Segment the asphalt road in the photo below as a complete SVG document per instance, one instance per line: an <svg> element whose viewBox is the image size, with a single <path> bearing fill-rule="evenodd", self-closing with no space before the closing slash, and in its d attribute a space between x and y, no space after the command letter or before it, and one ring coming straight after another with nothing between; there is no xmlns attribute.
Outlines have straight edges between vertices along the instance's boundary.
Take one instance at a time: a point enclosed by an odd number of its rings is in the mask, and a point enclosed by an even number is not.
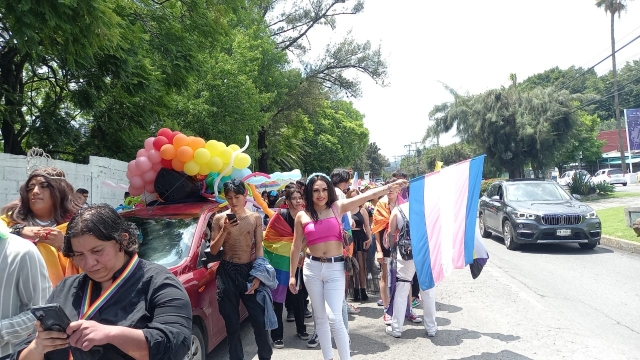
<svg viewBox="0 0 640 360"><path fill-rule="evenodd" d="M421 324L406 324L402 338L397 340L385 334L381 319L382 311L373 301L360 305L361 313L350 318L353 359L596 359L639 359L640 353L640 256L602 247L589 251L582 250L576 245L551 245L529 246L517 251L506 250L500 237L484 240L490 254L490 261L479 278L472 281L468 269L456 271L438 286L437 305L437 319L439 330L435 338L427 338ZM274 349L274 360L322 359L320 348L308 349L305 342L296 338L293 323L286 323L285 349ZM243 341L246 359L257 359L251 326L246 320L243 324ZM212 360L228 359L227 345L225 341L206 358Z"/></svg>

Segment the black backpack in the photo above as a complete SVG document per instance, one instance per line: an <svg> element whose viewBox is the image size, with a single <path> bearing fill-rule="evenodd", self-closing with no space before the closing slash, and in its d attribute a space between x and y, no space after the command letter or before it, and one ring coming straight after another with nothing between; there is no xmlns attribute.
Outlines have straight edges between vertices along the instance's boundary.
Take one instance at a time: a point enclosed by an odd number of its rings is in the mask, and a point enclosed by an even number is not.
<svg viewBox="0 0 640 360"><path fill-rule="evenodd" d="M403 260L413 260L412 248L411 241L409 221L400 207L398 207L399 212L403 219L404 224L398 236L397 247L398 251L400 255Z"/></svg>

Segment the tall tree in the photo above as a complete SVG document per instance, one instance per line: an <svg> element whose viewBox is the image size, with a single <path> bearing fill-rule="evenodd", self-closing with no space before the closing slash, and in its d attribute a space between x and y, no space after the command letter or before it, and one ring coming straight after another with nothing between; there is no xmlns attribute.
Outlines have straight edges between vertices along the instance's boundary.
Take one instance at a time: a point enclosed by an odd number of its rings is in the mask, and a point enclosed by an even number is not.
<svg viewBox="0 0 640 360"><path fill-rule="evenodd" d="M626 0L596 0L596 7L604 9L605 12L610 14L611 22L611 48L612 54L614 103L615 109L616 121L618 128L618 136L619 148L621 159L621 166L623 171L626 175L626 159L622 131L622 126L620 116L617 75L616 60L615 35L615 18L616 14L620 17L622 12L626 10Z"/></svg>

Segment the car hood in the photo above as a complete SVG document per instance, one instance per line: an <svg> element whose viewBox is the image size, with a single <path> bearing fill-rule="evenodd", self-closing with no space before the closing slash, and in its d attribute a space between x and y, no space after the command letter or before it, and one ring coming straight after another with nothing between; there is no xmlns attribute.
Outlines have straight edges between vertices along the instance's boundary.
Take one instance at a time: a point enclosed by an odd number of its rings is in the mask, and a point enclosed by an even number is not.
<svg viewBox="0 0 640 360"><path fill-rule="evenodd" d="M511 204L515 210L535 214L553 214L572 213L585 214L594 210L591 207L583 203L576 201L566 200L568 201L532 201L512 202Z"/></svg>

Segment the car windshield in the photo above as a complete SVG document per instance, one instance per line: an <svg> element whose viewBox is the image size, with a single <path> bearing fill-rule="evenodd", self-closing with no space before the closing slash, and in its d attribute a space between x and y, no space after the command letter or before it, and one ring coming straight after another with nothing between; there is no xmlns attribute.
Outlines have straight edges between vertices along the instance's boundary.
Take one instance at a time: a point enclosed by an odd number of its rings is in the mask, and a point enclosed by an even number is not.
<svg viewBox="0 0 640 360"><path fill-rule="evenodd" d="M559 186L553 183L545 182L541 182L539 183L513 183L507 185L507 196L510 201L565 201L571 199L567 193Z"/></svg>
<svg viewBox="0 0 640 360"><path fill-rule="evenodd" d="M139 247L138 254L140 258L157 263L168 268L177 265L188 255L194 236L198 221L198 217L190 218L148 218L128 217L127 220L135 224L139 231Z"/></svg>

